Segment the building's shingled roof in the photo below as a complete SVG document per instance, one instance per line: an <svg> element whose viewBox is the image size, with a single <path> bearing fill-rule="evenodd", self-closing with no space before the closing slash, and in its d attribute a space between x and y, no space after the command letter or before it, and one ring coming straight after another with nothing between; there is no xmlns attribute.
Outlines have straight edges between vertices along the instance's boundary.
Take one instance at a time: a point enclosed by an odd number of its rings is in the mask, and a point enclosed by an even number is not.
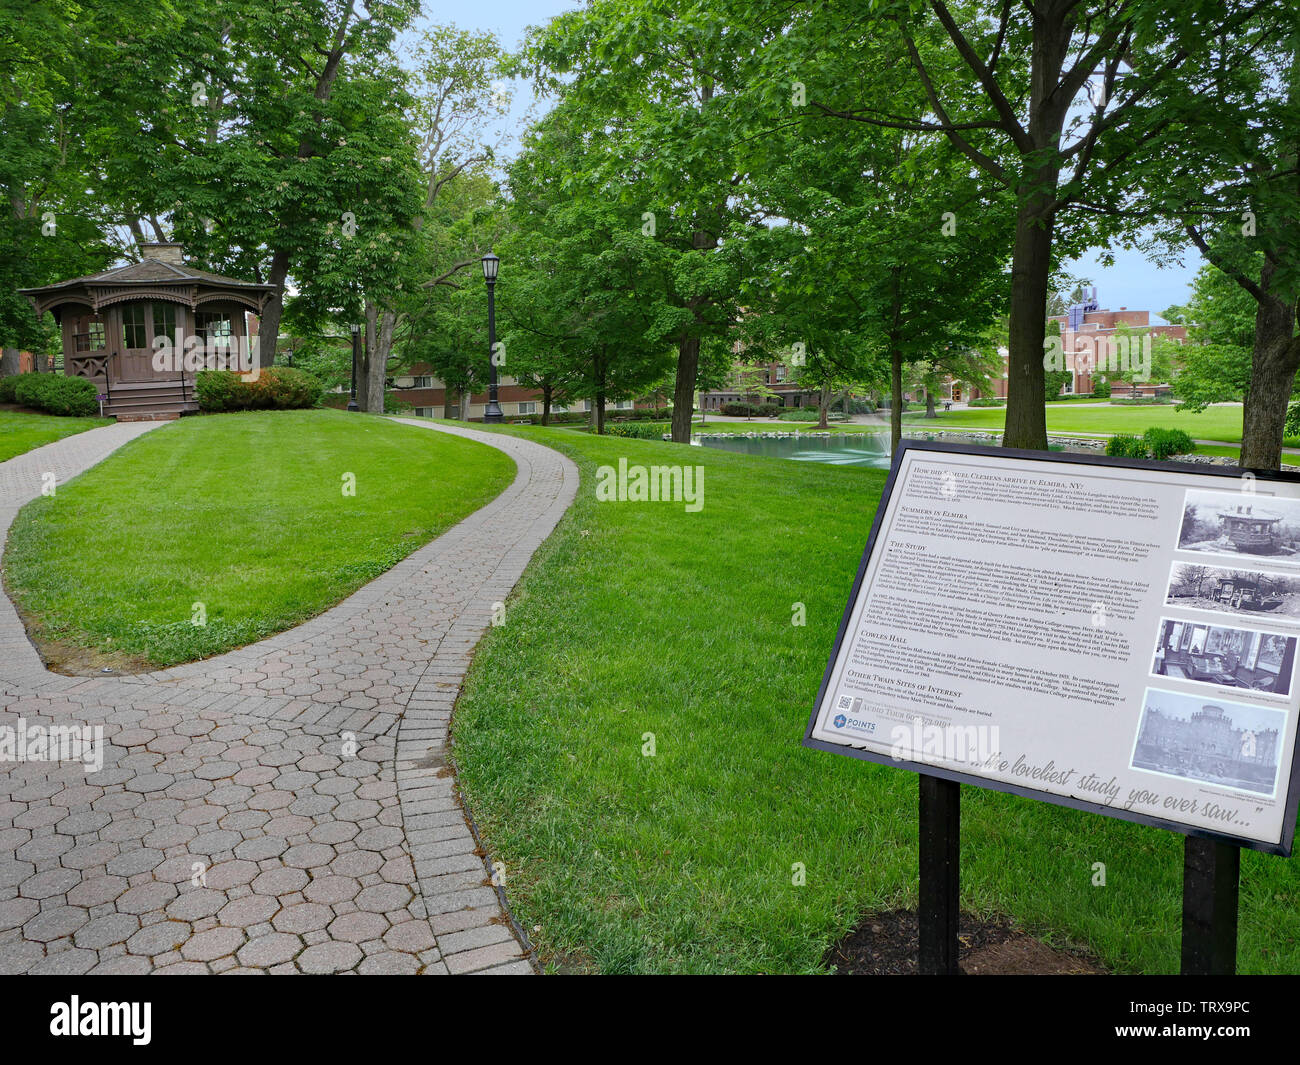
<svg viewBox="0 0 1300 1065"><path fill-rule="evenodd" d="M121 284L147 284L197 282L233 287L272 289L271 285L249 282L224 276L187 265L175 265L156 259L145 259L140 262L112 268L98 273L57 283L52 285L20 290L26 295L82 285Z"/></svg>

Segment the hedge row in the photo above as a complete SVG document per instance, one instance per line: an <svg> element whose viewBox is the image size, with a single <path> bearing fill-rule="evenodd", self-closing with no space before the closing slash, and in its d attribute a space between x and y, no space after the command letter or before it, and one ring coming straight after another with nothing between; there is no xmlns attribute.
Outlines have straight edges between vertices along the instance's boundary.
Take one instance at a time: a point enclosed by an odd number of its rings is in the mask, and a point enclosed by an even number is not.
<svg viewBox="0 0 1300 1065"><path fill-rule="evenodd" d="M99 415L98 392L94 384L86 379L51 373L27 373L0 378L0 402L10 402L58 416L94 416Z"/></svg>
<svg viewBox="0 0 1300 1065"><path fill-rule="evenodd" d="M325 390L320 381L306 372L290 367L271 367L261 370L254 380L244 381L241 374L229 371L202 371L195 376L195 389L200 409L206 412L281 409L299 409L315 407Z"/></svg>

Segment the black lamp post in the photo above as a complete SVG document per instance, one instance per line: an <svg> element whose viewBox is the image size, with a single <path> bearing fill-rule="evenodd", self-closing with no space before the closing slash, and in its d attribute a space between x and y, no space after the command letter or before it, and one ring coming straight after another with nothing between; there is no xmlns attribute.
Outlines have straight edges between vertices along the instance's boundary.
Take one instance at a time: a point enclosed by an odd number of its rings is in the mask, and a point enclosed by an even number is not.
<svg viewBox="0 0 1300 1065"><path fill-rule="evenodd" d="M350 397L346 410L354 412L359 410L356 398L356 377L359 353L360 333L360 324L353 323L350 327L352 335L352 351Z"/></svg>
<svg viewBox="0 0 1300 1065"><path fill-rule="evenodd" d="M494 295L494 289L499 267L499 258L490 251L482 259L482 266L488 294L488 329L490 370L489 387L489 399L483 417L485 423L501 422L504 418L498 402L498 386L497 382Z"/></svg>

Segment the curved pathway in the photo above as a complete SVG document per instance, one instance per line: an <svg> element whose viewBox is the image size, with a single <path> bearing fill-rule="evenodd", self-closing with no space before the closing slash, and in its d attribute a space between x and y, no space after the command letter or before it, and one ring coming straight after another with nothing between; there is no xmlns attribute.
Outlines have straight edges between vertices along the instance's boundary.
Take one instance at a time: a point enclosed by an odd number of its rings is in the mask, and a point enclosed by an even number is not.
<svg viewBox="0 0 1300 1065"><path fill-rule="evenodd" d="M0 760L0 973L288 972L525 973L533 971L458 803L445 749L451 711L477 640L577 491L577 467L553 450L512 437L397 418L407 424L477 440L509 454L519 471L504 493L338 605L300 627L213 659L140 676L72 678L45 670L7 596L0 596L0 731L56 725L103 726L103 769L89 773L78 763ZM0 464L0 536L52 475L61 484L157 424L126 423L80 433Z"/></svg>

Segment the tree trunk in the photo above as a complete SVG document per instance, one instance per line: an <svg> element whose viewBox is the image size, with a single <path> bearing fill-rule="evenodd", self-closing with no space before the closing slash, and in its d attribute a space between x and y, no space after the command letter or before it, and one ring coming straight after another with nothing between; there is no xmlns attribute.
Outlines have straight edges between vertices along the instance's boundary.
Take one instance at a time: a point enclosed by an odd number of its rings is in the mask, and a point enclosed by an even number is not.
<svg viewBox="0 0 1300 1065"><path fill-rule="evenodd" d="M823 384L819 392L818 413L818 429L828 429L828 414L831 397L831 390L828 384Z"/></svg>
<svg viewBox="0 0 1300 1065"><path fill-rule="evenodd" d="M268 282L275 287L267 300L259 317L259 351L258 364L259 368L268 368L274 364L278 340L278 333L283 313L283 294L290 263L287 250L277 250L273 256Z"/></svg>
<svg viewBox="0 0 1300 1065"><path fill-rule="evenodd" d="M901 350L892 346L890 355L891 363L891 395L890 416L891 438L891 452L896 451L901 442L903 392L902 387L902 368L903 362Z"/></svg>
<svg viewBox="0 0 1300 1065"><path fill-rule="evenodd" d="M1285 420L1297 371L1300 366L1300 337L1295 336L1296 316L1294 307L1269 292L1276 265L1271 259L1266 259L1261 275L1260 287L1267 297L1257 305L1251 375L1244 395L1242 444L1239 459L1241 468L1280 469Z"/></svg>
<svg viewBox="0 0 1300 1065"><path fill-rule="evenodd" d="M700 341L699 337L690 337L679 341L679 353L673 397L673 406L671 428L671 438L674 443L690 443L695 387L698 372Z"/></svg>
<svg viewBox="0 0 1300 1065"><path fill-rule="evenodd" d="M374 303L366 302L368 368L367 404L362 407L366 412L383 414L384 409L385 382L389 357L396 323L396 312L389 310L380 311Z"/></svg>
<svg viewBox="0 0 1300 1065"><path fill-rule="evenodd" d="M926 392L926 412L924 418L931 419L937 418L937 414L934 395L932 389L927 385L925 390Z"/></svg>
<svg viewBox="0 0 1300 1065"><path fill-rule="evenodd" d="M451 387L444 382L444 399L443 418L450 420L455 420L457 412L457 403L455 397L456 393Z"/></svg>
<svg viewBox="0 0 1300 1065"><path fill-rule="evenodd" d="M0 352L0 377L6 377L18 374L21 368L20 349L6 346Z"/></svg>
<svg viewBox="0 0 1300 1065"><path fill-rule="evenodd" d="M1038 216L1041 198L1036 196L1021 205L1018 213L1012 267L1012 285L1010 309L1007 401L1003 447L1047 450L1047 439L1045 408L1044 343L1053 225L1052 218L1043 219ZM1055 191L1057 176L1056 169L1048 167L1046 177L1041 170L1036 178Z"/></svg>
<svg viewBox="0 0 1300 1065"><path fill-rule="evenodd" d="M541 419L541 426L549 426L552 401L552 385L542 384L543 408Z"/></svg>

